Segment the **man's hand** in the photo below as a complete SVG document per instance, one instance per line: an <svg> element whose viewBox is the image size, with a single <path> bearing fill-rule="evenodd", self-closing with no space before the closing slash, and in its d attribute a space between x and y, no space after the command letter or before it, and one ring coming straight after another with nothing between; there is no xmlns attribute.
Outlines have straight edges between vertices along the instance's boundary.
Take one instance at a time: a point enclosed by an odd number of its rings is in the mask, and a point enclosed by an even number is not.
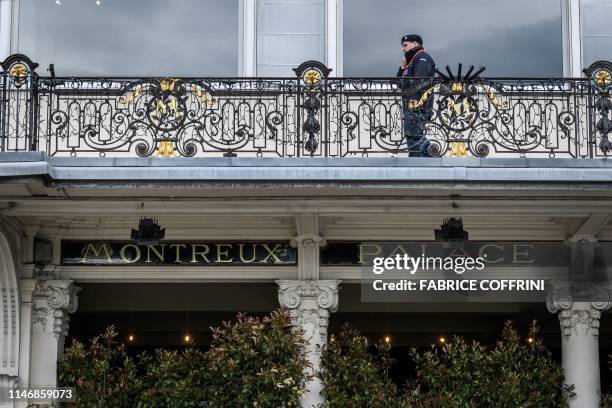
<svg viewBox="0 0 612 408"><path fill-rule="evenodd" d="M400 65L402 69L405 69L407 65L407 61L405 57L401 59L401 61Z"/></svg>

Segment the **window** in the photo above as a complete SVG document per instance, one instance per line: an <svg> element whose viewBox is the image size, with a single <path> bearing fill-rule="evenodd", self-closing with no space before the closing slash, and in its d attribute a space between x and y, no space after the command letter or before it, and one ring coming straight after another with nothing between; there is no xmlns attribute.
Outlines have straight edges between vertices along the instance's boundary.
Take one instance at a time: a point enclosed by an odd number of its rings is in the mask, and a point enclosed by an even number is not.
<svg viewBox="0 0 612 408"><path fill-rule="evenodd" d="M25 54L40 65L43 71L50 63L54 63L57 75L144 76L234 76L238 75L238 64L239 0L19 0L18 52Z"/></svg>
<svg viewBox="0 0 612 408"><path fill-rule="evenodd" d="M486 66L485 76L557 77L563 75L563 58L561 0L510 0L502 1L480 0L358 0L345 0L343 8L343 41L344 45L343 62L345 76L395 76L401 57L400 40L403 34L416 33L423 35L425 49L433 56L439 69L449 64L455 70L459 61L465 65Z"/></svg>
<svg viewBox="0 0 612 408"><path fill-rule="evenodd" d="M612 20L612 3L608 0L582 0L581 16L582 46L583 64L586 67L599 60L612 60L612 27L610 23Z"/></svg>
<svg viewBox="0 0 612 408"><path fill-rule="evenodd" d="M257 0L256 18L257 42L257 76L293 76L292 68L296 67L304 61L314 59L325 63L326 52L325 29L325 0Z"/></svg>

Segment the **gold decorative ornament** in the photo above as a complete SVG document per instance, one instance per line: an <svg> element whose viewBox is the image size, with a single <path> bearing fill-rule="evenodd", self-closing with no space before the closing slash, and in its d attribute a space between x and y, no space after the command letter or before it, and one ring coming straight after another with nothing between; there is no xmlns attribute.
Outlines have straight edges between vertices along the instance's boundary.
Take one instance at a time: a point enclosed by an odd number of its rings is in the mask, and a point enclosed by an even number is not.
<svg viewBox="0 0 612 408"><path fill-rule="evenodd" d="M160 87L161 91L166 92L172 92L174 89L177 81L178 80L168 78L160 80Z"/></svg>
<svg viewBox="0 0 612 408"><path fill-rule="evenodd" d="M449 100L448 108L447 108L449 113L452 113L453 109L459 116L459 114L472 115L472 113L469 102L467 98L464 98L462 102L458 103L456 103L453 99Z"/></svg>
<svg viewBox="0 0 612 408"><path fill-rule="evenodd" d="M434 87L430 87L427 91L423 93L418 101L412 104L412 109L410 103L411 101L408 102L408 109L412 110L415 109L419 108L425 104L429 98L433 93L434 89Z"/></svg>
<svg viewBox="0 0 612 408"><path fill-rule="evenodd" d="M461 141L459 142L453 142L452 145L449 157L467 157L468 155L465 142Z"/></svg>
<svg viewBox="0 0 612 408"><path fill-rule="evenodd" d="M24 64L18 63L13 66L10 71L10 75L15 79L22 79L26 77L28 72L27 68Z"/></svg>
<svg viewBox="0 0 612 408"><path fill-rule="evenodd" d="M310 69L304 73L304 78L303 76L304 83L305 83L310 86L314 86L318 85L321 81L321 73L318 71L314 69Z"/></svg>
<svg viewBox="0 0 612 408"><path fill-rule="evenodd" d="M155 157L160 157L167 158L171 156L176 156L175 150L174 143L173 141L160 141L159 144L158 148L155 153Z"/></svg>
<svg viewBox="0 0 612 408"><path fill-rule="evenodd" d="M201 102L205 105L213 106L214 105L216 101L212 96L213 95L210 96L204 91L193 85L191 87L192 92L199 98Z"/></svg>
<svg viewBox="0 0 612 408"><path fill-rule="evenodd" d="M465 88L464 89L464 84L460 82L453 82L451 86L451 91L454 93L463 93Z"/></svg>
<svg viewBox="0 0 612 408"><path fill-rule="evenodd" d="M23 64L22 63L18 63L14 65L10 69L9 73L11 77L15 82L16 87L20 87L27 76L28 75L28 71L27 67Z"/></svg>
<svg viewBox="0 0 612 408"><path fill-rule="evenodd" d="M594 79L596 84L600 86L604 86L612 84L612 75L609 70L603 69L599 69L601 70L596 71L594 75Z"/></svg>
<svg viewBox="0 0 612 408"><path fill-rule="evenodd" d="M163 99L157 99L156 107L156 111L158 115L163 114L167 114L169 110L170 112L171 113L180 116L178 110L177 103L176 99L172 99L167 102L167 103L162 100Z"/></svg>
<svg viewBox="0 0 612 408"><path fill-rule="evenodd" d="M142 87L138 88L133 92L127 96L121 96L118 98L118 102L122 104L128 104L130 103L137 97L141 94L145 92L145 87Z"/></svg>
<svg viewBox="0 0 612 408"><path fill-rule="evenodd" d="M500 101L495 93L491 87L484 87L484 89L485 93L488 98L494 105L503 109L509 109L509 103L507 100L500 102Z"/></svg>

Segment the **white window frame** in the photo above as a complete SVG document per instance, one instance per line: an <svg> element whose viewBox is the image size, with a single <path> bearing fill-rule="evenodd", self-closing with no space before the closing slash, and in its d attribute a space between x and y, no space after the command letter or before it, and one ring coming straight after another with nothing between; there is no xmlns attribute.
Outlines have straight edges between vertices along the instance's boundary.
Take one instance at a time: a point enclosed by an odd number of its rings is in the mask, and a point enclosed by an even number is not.
<svg viewBox="0 0 612 408"><path fill-rule="evenodd" d="M18 34L18 30L13 30L13 27L17 27L14 23L14 17L16 19L19 0L0 0L0 60L4 60L16 50L16 45L13 37Z"/></svg>
<svg viewBox="0 0 612 408"><path fill-rule="evenodd" d="M581 0L562 0L563 76L568 77L582 77L583 61L581 18ZM239 13L239 75L245 77L255 77L257 56L256 43L256 0L240 0ZM339 77L343 76L343 14L344 0L326 0L326 61L322 61L333 70L330 76ZM4 60L8 56L17 52L18 38L19 4L21 0L0 0L0 59Z"/></svg>
<svg viewBox="0 0 612 408"><path fill-rule="evenodd" d="M581 10L580 0L562 0L562 7L563 44L564 60L563 72L565 77L573 77L578 78L582 76L582 66L583 62L582 55Z"/></svg>
<svg viewBox="0 0 612 408"><path fill-rule="evenodd" d="M584 49L583 44L582 21L581 9L582 10L581 4L577 4L582 0L573 0L576 4L577 11L576 12L577 17L577 21L576 25L578 26L575 34L578 35L581 47L580 48L579 53L576 58L579 58L579 63L580 65L584 64ZM588 68L588 64L582 67L584 68Z"/></svg>
<svg viewBox="0 0 612 408"><path fill-rule="evenodd" d="M563 67L563 76L578 78L582 76L582 38L580 26L581 22L580 15L580 0L561 0L562 37ZM337 76L343 76L343 14L344 0L333 0L337 3L336 12L336 47L336 70ZM347 4L351 4L349 0Z"/></svg>
<svg viewBox="0 0 612 408"><path fill-rule="evenodd" d="M241 76L246 77L257 77L257 27L256 0L241 0L240 7L240 11L241 31L239 36L240 40L239 49L241 50L239 58L239 71ZM342 0L326 0L326 6L325 25L326 29L325 36L325 55L326 61L320 61L333 70L330 76L341 76L341 68L339 66L341 59L341 17L342 19L341 6Z"/></svg>

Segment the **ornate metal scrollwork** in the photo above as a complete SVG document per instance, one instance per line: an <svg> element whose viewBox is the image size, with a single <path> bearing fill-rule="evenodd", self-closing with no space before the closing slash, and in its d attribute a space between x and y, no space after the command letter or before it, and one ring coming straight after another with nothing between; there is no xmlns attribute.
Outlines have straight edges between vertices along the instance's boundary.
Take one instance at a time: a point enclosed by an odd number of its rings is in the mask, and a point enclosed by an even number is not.
<svg viewBox="0 0 612 408"><path fill-rule="evenodd" d="M26 82L29 77L36 74L34 72L38 65L30 60L27 56L20 54L17 54L10 56L1 64L3 71L8 73L8 75L16 89L20 89Z"/></svg>
<svg viewBox="0 0 612 408"><path fill-rule="evenodd" d="M602 61L588 68L586 78L566 79L484 79L472 68L462 75L461 65L454 74L450 69L435 78L424 79L396 78L333 78L325 65L315 61L306 62L295 69L296 76L289 78L144 78L135 80L98 78L41 78L35 73L36 65L23 55L13 55L2 63L3 96L0 117L4 131L0 143L0 151L41 150L52 156L134 155L148 157L234 156L238 155L292 157L303 155L333 157L367 156L397 154L408 151L405 135L406 111L418 110L417 119L429 144L429 153L434 156L530 155L556 157L591 157L608 155L612 148L609 134L612 130L611 110L612 64Z"/></svg>
<svg viewBox="0 0 612 408"><path fill-rule="evenodd" d="M612 101L610 98L610 91L612 88L612 63L605 61L597 61L584 71L587 76L591 78L593 85L596 90L597 94L594 106L599 116L596 122L596 128L600 136L599 148L606 157L612 149L612 141L610 141L608 135L612 130L612 122L609 116L612 106Z"/></svg>
<svg viewBox="0 0 612 408"><path fill-rule="evenodd" d="M317 116L322 106L320 98L324 78L327 78L331 70L321 63L316 61L307 61L294 70L296 74L305 88L304 93L305 100L303 107L306 112L306 118L302 128L307 137L303 147L312 157L317 150L319 145L317 136L321 130L321 124Z"/></svg>

